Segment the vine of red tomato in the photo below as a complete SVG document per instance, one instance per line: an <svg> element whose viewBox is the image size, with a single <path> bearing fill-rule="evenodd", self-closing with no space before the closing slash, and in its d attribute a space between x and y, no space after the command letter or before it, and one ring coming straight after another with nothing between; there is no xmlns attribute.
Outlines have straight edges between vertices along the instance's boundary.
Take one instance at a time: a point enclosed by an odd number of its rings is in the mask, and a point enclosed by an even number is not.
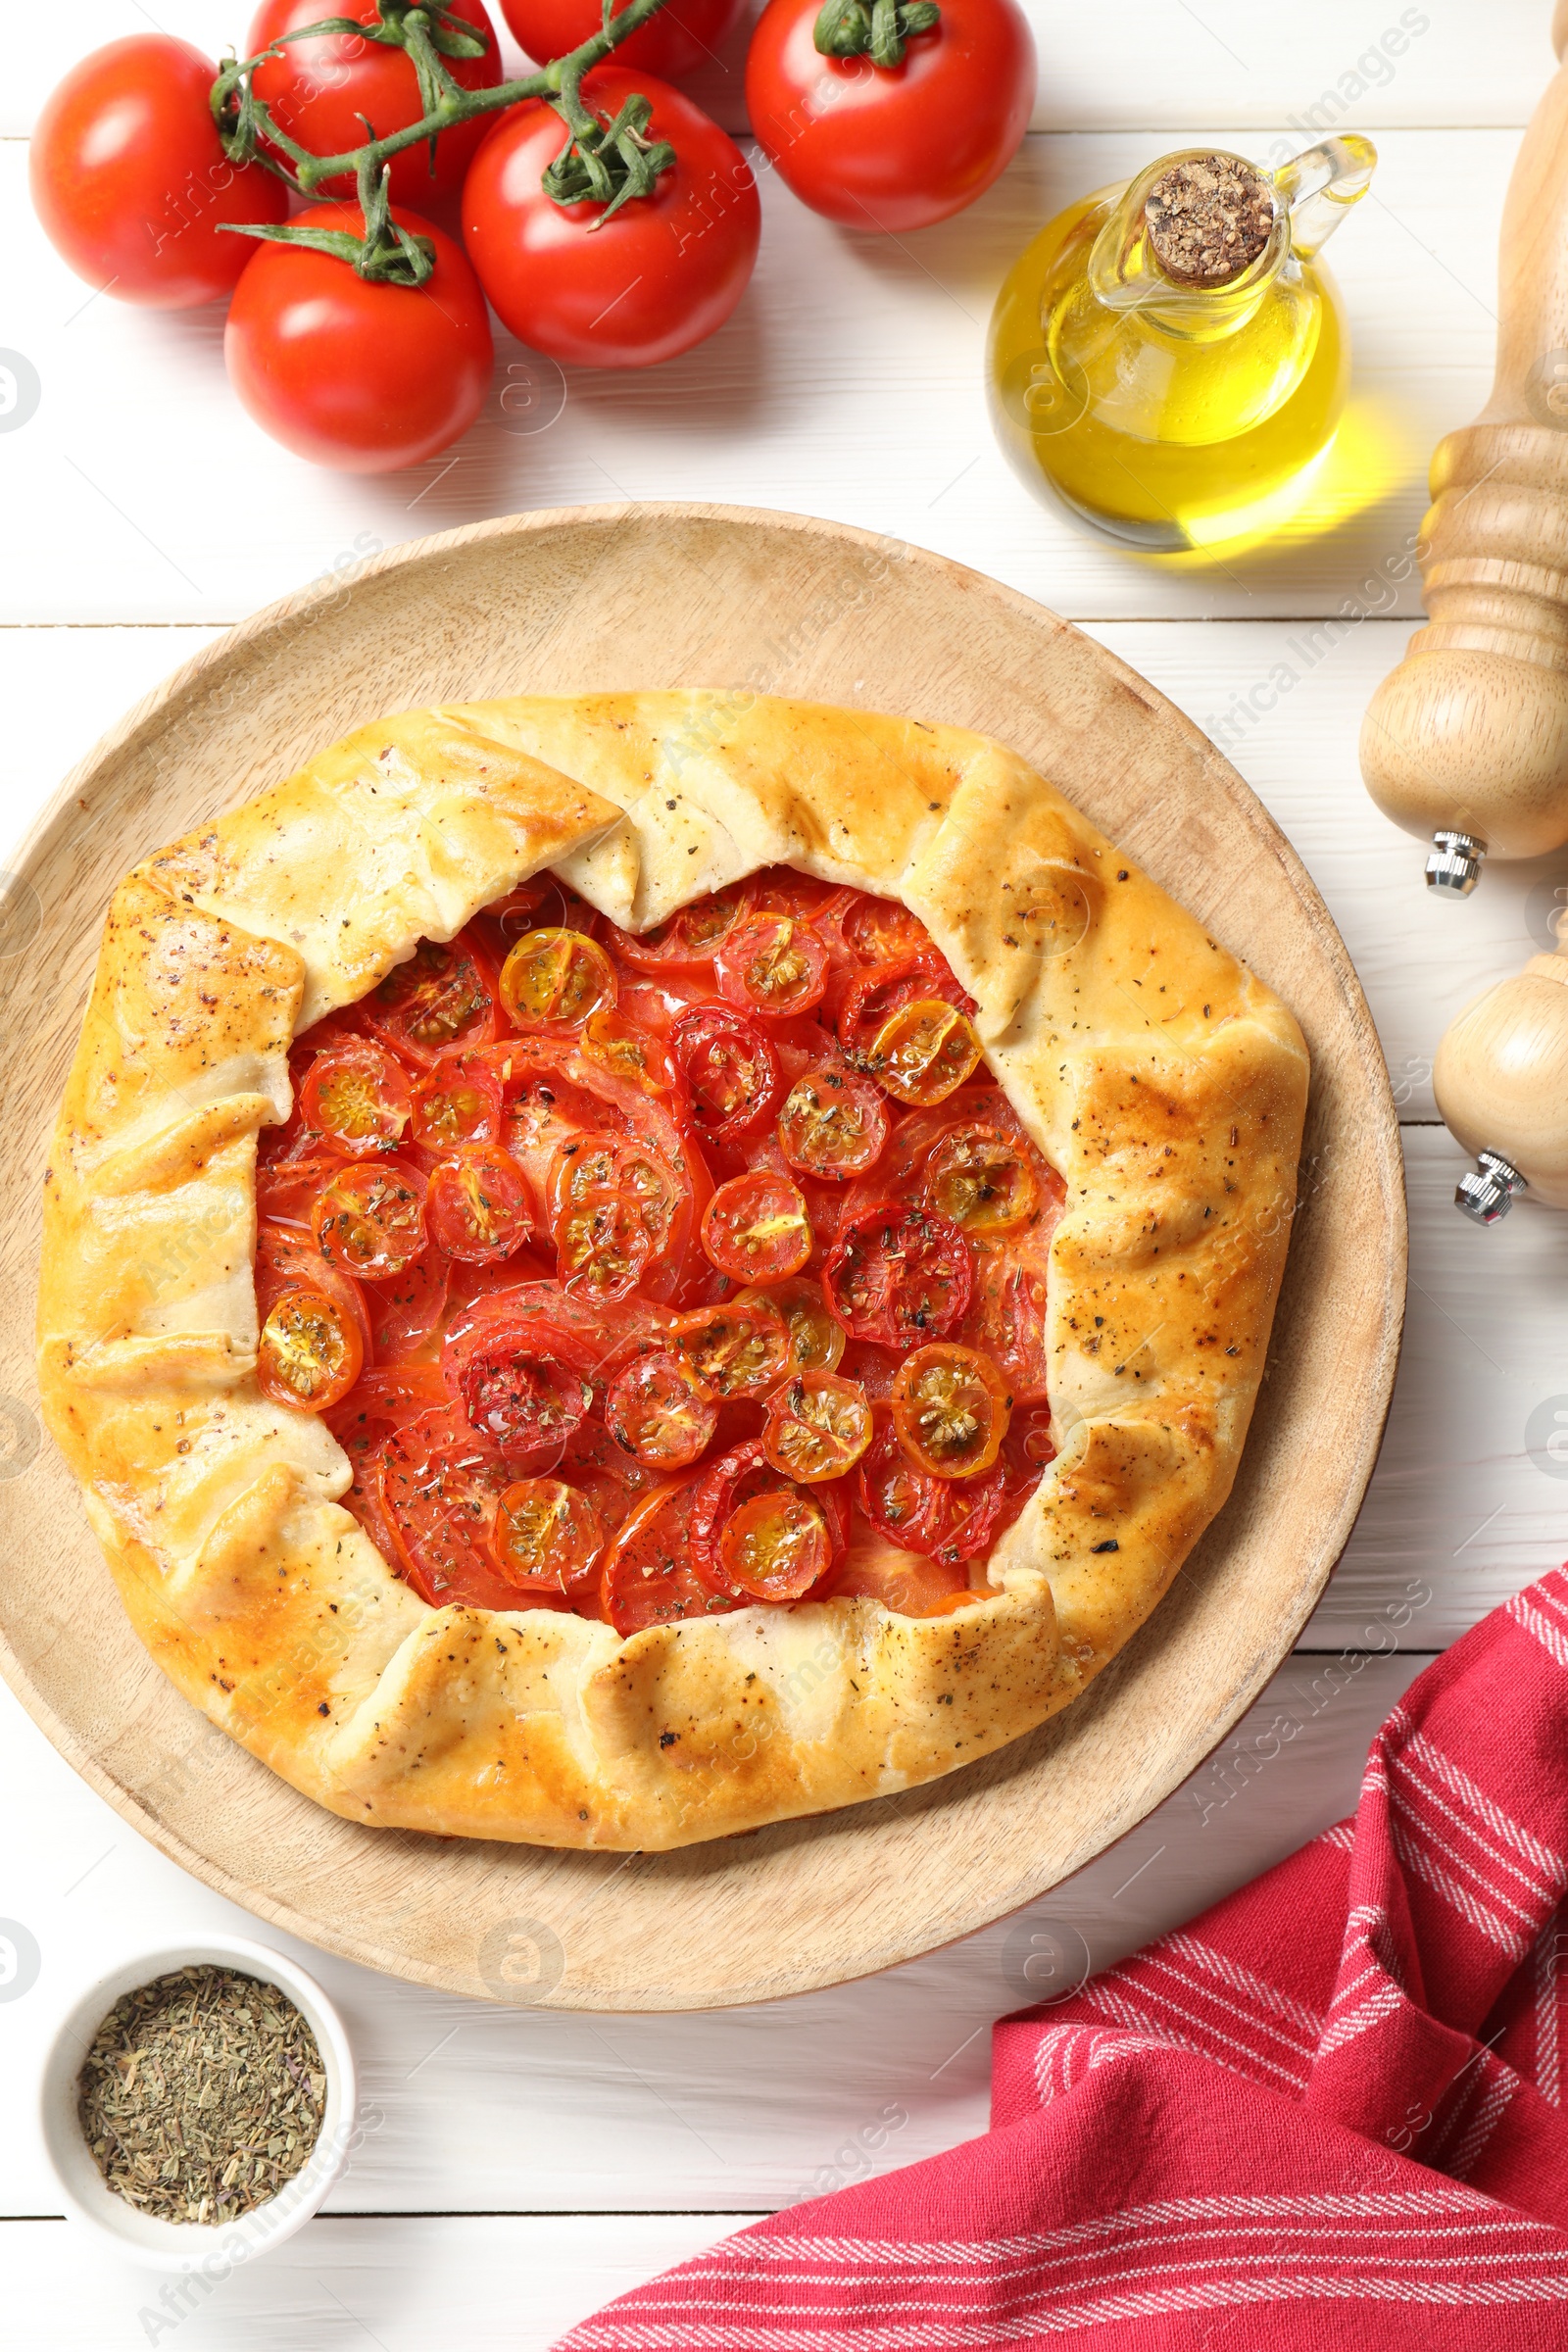
<svg viewBox="0 0 1568 2352"><path fill-rule="evenodd" d="M285 37L320 19L316 0L262 0L244 63L216 68L187 43L154 32L115 41L75 65L46 103L30 145L30 186L40 222L73 270L119 300L177 309L233 296L224 354L236 394L258 423L303 458L350 470L393 470L426 460L469 428L483 405L493 364L487 302L519 339L566 364L637 369L674 358L721 329L744 295L760 249L760 208L752 167L727 133L670 81L707 64L735 22L739 0L625 0L606 26L597 0L502 0L510 28L563 78L554 95L502 78L499 43L484 0L440 0L414 15L351 0L363 32ZM946 218L989 187L1019 146L1036 86L1033 46L1015 0L770 0L751 43L746 93L760 151L802 202L851 226L902 231ZM462 245L424 213L460 202Z"/></svg>

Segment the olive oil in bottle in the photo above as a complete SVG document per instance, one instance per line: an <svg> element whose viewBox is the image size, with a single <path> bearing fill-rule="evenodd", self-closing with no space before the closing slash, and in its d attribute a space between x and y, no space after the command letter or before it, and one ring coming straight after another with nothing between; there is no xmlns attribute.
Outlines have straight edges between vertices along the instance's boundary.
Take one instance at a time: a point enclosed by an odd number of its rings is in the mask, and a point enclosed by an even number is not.
<svg viewBox="0 0 1568 2352"><path fill-rule="evenodd" d="M1052 220L1021 255L1000 292L991 325L988 372L994 425L1014 468L1037 495L1054 494L1078 516L1131 547L1168 553L1264 533L1300 502L1335 433L1348 388L1349 354L1341 297L1316 256L1332 229L1365 191L1377 159L1369 141L1352 135L1330 139L1269 175L1236 155L1196 149L1161 158L1131 182L1085 196Z"/></svg>

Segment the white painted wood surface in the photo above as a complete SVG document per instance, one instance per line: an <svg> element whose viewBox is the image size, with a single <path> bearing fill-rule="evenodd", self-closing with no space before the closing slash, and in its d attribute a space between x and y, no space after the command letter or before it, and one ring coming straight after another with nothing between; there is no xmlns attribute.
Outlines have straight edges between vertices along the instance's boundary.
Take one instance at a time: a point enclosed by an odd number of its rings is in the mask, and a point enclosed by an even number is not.
<svg viewBox="0 0 1568 2352"><path fill-rule="evenodd" d="M1039 1989L1020 1972L1032 1949L1104 1964L1246 1879L1352 1805L1366 1739L1425 1657L1563 1552L1568 1465L1546 1449L1567 1403L1568 1220L1526 1209L1487 1237L1448 1205L1461 1155L1434 1121L1429 1056L1457 1005L1540 947L1568 858L1493 873L1467 907L1435 906L1420 890L1418 850L1374 812L1358 786L1354 740L1365 700L1403 647L1419 584L1392 576L1419 522L1429 443L1480 406L1491 371L1496 218L1519 128L1549 70L1545 0L1316 1L1032 1L1043 65L1036 135L996 192L961 220L894 245L839 235L769 185L763 261L742 313L712 345L652 377L572 376L506 348L511 388L449 460L387 483L342 480L297 464L253 431L227 395L217 315L165 320L90 299L40 239L26 206L23 134L66 58L151 21L134 0L86 0L13 29L0 109L0 346L28 356L43 380L37 416L0 442L0 857L97 732L226 621L375 547L512 508L620 496L706 496L824 513L944 550L1083 620L1216 736L1291 834L1324 891L1365 982L1407 1126L1413 1274L1406 1350L1381 1463L1348 1551L1296 1656L1217 1758L1129 1838L1028 1915L878 1980L773 2008L696 2018L596 2020L496 2011L444 1999L300 1950L344 2006L363 2059L371 2130L324 2217L281 2255L181 2310L140 2275L89 2264L64 2223L31 2120L31 2085L50 2022L98 1967L142 1941L243 1917L159 1857L78 1783L7 1693L0 1692L0 1919L21 1920L41 1947L37 1983L0 2010L0 2239L7 2341L92 2352L179 2338L180 2352L464 2345L531 2352L607 2297L765 2208L933 2152L984 2128L990 2021ZM1156 565L1110 553L1021 497L990 444L976 371L992 293L1012 252L1061 199L1209 131L1261 155L1324 126L1332 90L1341 123L1376 137L1385 158L1375 192L1334 248L1358 355L1355 402L1317 512L1264 552L1234 561ZM225 0L157 0L157 21L216 53L247 14ZM710 101L737 128L735 60L707 76ZM1427 20L1387 74L1367 56L1413 17Z"/></svg>

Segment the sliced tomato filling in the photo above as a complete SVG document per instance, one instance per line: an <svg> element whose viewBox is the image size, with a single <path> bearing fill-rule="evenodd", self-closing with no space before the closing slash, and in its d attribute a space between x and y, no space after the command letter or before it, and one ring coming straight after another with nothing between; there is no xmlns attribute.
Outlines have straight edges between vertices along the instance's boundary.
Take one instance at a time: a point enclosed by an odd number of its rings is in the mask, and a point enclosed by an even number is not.
<svg viewBox="0 0 1568 2352"><path fill-rule="evenodd" d="M320 1021L290 1053L297 1106L258 1150L258 1385L277 1406L320 1413L351 1459L350 1508L400 1575L432 1606L572 1609L631 1637L731 1608L787 1606L838 1593L920 1617L965 1605L990 1551L1054 1459L1048 1387L1049 1251L1065 1192L984 1063L969 1000L922 922L902 906L777 867L698 902L643 935L623 934L552 875L522 885L448 942L424 941L363 1001Z"/></svg>

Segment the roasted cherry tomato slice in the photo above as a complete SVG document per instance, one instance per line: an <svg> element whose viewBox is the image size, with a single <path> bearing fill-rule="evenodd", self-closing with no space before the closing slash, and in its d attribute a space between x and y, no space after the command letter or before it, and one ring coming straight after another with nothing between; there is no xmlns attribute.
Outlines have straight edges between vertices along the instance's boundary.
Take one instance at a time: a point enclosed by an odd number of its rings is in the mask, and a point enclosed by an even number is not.
<svg viewBox="0 0 1568 2352"><path fill-rule="evenodd" d="M853 1547L832 1582L834 1597L870 1597L895 1614L918 1618L945 1615L983 1596L970 1591L963 1563L940 1561L905 1548L889 1548L875 1539Z"/></svg>
<svg viewBox="0 0 1568 2352"><path fill-rule="evenodd" d="M741 1503L719 1533L718 1555L721 1574L730 1589L757 1600L780 1602L801 1598L822 1578L832 1560L832 1544L826 1517L818 1501L791 1487L775 1487Z"/></svg>
<svg viewBox="0 0 1568 2352"><path fill-rule="evenodd" d="M1006 1475L1000 1462L988 1471L965 1480L938 1482L944 1498L936 1540L931 1548L933 1558L952 1563L966 1561L988 1551L1001 1529L1010 1501Z"/></svg>
<svg viewBox="0 0 1568 2352"><path fill-rule="evenodd" d="M714 969L722 997L742 1010L770 1020L802 1014L819 1003L825 990L828 962L825 947L807 924L789 915L758 913L739 921L714 956Z"/></svg>
<svg viewBox="0 0 1568 2352"><path fill-rule="evenodd" d="M751 907L752 894L749 885L744 884L710 894L688 905L664 922L640 935L618 932L614 942L618 955L643 969L699 969L711 964L714 955Z"/></svg>
<svg viewBox="0 0 1568 2352"><path fill-rule="evenodd" d="M500 1496L514 1481L500 1453L470 1429L455 1407L437 1407L395 1429L380 1446L375 1468L375 1489L381 1516L393 1536L398 1560L411 1587L431 1606L458 1604L502 1609L517 1606L515 1587L498 1571L490 1546Z"/></svg>
<svg viewBox="0 0 1568 2352"><path fill-rule="evenodd" d="M966 1010L973 1004L942 957L934 954L899 957L860 973L848 988L839 1010L838 1033L846 1053L858 1067L865 1067L876 1036L898 1010L916 1001L937 999Z"/></svg>
<svg viewBox="0 0 1568 2352"><path fill-rule="evenodd" d="M803 1484L812 1485L845 1476L866 1452L873 1436L873 1417L863 1390L856 1382L825 1371L809 1371L789 1376L770 1396L762 1440L765 1458L780 1473Z"/></svg>
<svg viewBox="0 0 1568 2352"><path fill-rule="evenodd" d="M853 1338L903 1348L948 1335L962 1319L972 1295L973 1275L970 1254L960 1230L948 1219L923 1208L887 1201L870 1206L846 1223L823 1270L823 1290L830 1308Z"/></svg>
<svg viewBox="0 0 1568 2352"><path fill-rule="evenodd" d="M671 1054L689 1088L698 1128L707 1140L728 1142L753 1130L774 1108L783 1084L773 1047L751 1022L726 1006L710 1003L682 1012L671 1027Z"/></svg>
<svg viewBox="0 0 1568 2352"><path fill-rule="evenodd" d="M877 1032L868 1051L868 1063L882 1086L902 1102L924 1108L944 1101L971 1076L983 1057L980 1039L966 1014L939 999L916 1000L897 1010Z"/></svg>
<svg viewBox="0 0 1568 2352"><path fill-rule="evenodd" d="M722 1184L714 1193L702 1219L701 1240L708 1256L717 1269L736 1281L752 1283L779 1281L799 1271L810 1255L813 1244L807 1204L798 1188L787 1179L763 1168Z"/></svg>
<svg viewBox="0 0 1568 2352"><path fill-rule="evenodd" d="M889 1136L889 1118L885 1102L875 1085L839 1066L830 1064L798 1078L780 1112L777 1132L782 1153L793 1169L824 1179L847 1182L871 1170L882 1155Z"/></svg>
<svg viewBox="0 0 1568 2352"><path fill-rule="evenodd" d="M506 1488L501 1494L491 1540L491 1551L502 1576L521 1590L558 1592L571 1596L591 1585L596 1587L605 1541L604 1531L590 1498L582 1492L558 1479L527 1478Z"/></svg>
<svg viewBox="0 0 1568 2352"><path fill-rule="evenodd" d="M500 1145L480 1144L463 1148L438 1161L429 1176L427 1209L432 1240L447 1255L466 1263L483 1264L509 1256L528 1240L532 1227L528 1190L520 1167Z"/></svg>
<svg viewBox="0 0 1568 2352"><path fill-rule="evenodd" d="M587 935L557 926L525 931L508 955L500 976L501 997L509 1017L520 1032L562 1037L580 1029L591 1015L614 1005L616 990L615 971L604 950Z"/></svg>
<svg viewBox="0 0 1568 2352"><path fill-rule="evenodd" d="M257 1363L258 1386L270 1400L319 1412L344 1397L358 1379L364 1363L364 1345L358 1322L341 1304L319 1292L301 1290L286 1292L271 1307L261 1330Z"/></svg>
<svg viewBox="0 0 1568 2352"><path fill-rule="evenodd" d="M624 1640L659 1625L726 1612L740 1604L734 1597L711 1590L697 1574L691 1552L690 1520L698 1482L690 1479L657 1488L634 1508L606 1552L601 1579L601 1614Z"/></svg>
<svg viewBox="0 0 1568 2352"><path fill-rule="evenodd" d="M819 1282L805 1276L770 1287L765 1294L768 1304L784 1317L789 1336L790 1350L787 1370L791 1372L837 1370L847 1346L846 1332L827 1307ZM738 1294L734 1305L748 1304L756 1294Z"/></svg>
<svg viewBox="0 0 1568 2352"><path fill-rule="evenodd" d="M568 1337L536 1320L479 1324L453 1351L448 1378L454 1377L470 1426L503 1453L510 1467L520 1476L543 1474L559 1465L568 1441L593 1407L594 1392L579 1349Z"/></svg>
<svg viewBox="0 0 1568 2352"><path fill-rule="evenodd" d="M586 1301L609 1302L625 1298L634 1290L654 1254L650 1234L634 1204L618 1192L599 1191L568 1202L555 1225L560 1278L567 1291Z"/></svg>
<svg viewBox="0 0 1568 2352"><path fill-rule="evenodd" d="M784 1317L765 1297L735 1299L674 1318L669 1336L701 1380L724 1398L764 1396L786 1373L790 1360L790 1335Z"/></svg>
<svg viewBox="0 0 1568 2352"><path fill-rule="evenodd" d="M884 1406L877 1408L875 1436L858 1468L858 1487L861 1510L879 1534L889 1542L910 1552L930 1553L937 1547L945 1518L945 1485L913 1465L900 1447L889 1410Z"/></svg>
<svg viewBox="0 0 1568 2352"><path fill-rule="evenodd" d="M583 1027L579 1046L584 1057L601 1069L650 1095L669 1095L674 1091L675 1079L668 1053L659 1039L611 1007L590 1013Z"/></svg>
<svg viewBox="0 0 1568 2352"><path fill-rule="evenodd" d="M391 1054L368 1039L347 1039L316 1056L299 1092L302 1122L338 1151L351 1155L363 1155L394 1150L410 1123L411 1100L408 1079Z"/></svg>
<svg viewBox="0 0 1568 2352"><path fill-rule="evenodd" d="M317 1293L328 1300L358 1329L366 1361L371 1357L371 1317L359 1283L326 1260L307 1230L277 1220L260 1220L254 1260L258 1320L264 1322L275 1304L289 1292Z"/></svg>
<svg viewBox="0 0 1568 2352"><path fill-rule="evenodd" d="M414 1140L429 1151L442 1152L472 1144L497 1144L501 1138L503 1099L498 1077L477 1054L460 1054L444 1057L412 1089L412 1120Z"/></svg>
<svg viewBox="0 0 1568 2352"><path fill-rule="evenodd" d="M378 1282L403 1274L425 1250L425 1179L419 1172L395 1158L340 1166L316 1197L311 1222L322 1256L360 1280Z"/></svg>
<svg viewBox="0 0 1568 2352"><path fill-rule="evenodd" d="M951 1343L939 1343L918 1348L903 1362L892 1386L891 1400L895 1428L903 1450L918 1468L945 1480L966 1479L989 1469L997 1458L1010 1419L1011 1399L1002 1373L990 1359L976 1350Z"/></svg>
<svg viewBox="0 0 1568 2352"><path fill-rule="evenodd" d="M1017 1143L994 1127L976 1123L955 1128L937 1143L926 1164L923 1187L926 1203L976 1239L994 1239L1016 1231L1031 1221L1040 1203L1040 1187L1028 1154Z"/></svg>
<svg viewBox="0 0 1568 2352"><path fill-rule="evenodd" d="M761 1440L754 1438L733 1448L706 1471L697 1490L690 1517L691 1553L700 1576L715 1590L750 1598L791 1599L801 1597L845 1548L851 1520L842 1494L827 1485L808 1496L780 1479L766 1460ZM786 1506L809 1502L826 1544L806 1542L813 1524ZM725 1537L741 1513L748 1512L734 1545L726 1549ZM751 1513L747 1507L759 1500L770 1504L768 1512Z"/></svg>
<svg viewBox="0 0 1568 2352"><path fill-rule="evenodd" d="M666 1472L684 1468L697 1461L713 1438L719 1415L718 1396L700 1378L683 1355L671 1348L658 1348L633 1357L611 1381L605 1398L604 1417L611 1435L624 1451L651 1468Z"/></svg>
<svg viewBox="0 0 1568 2352"><path fill-rule="evenodd" d="M930 957L939 954L925 924L901 903L858 895L841 921L841 934L849 948L865 963L878 964L912 957Z"/></svg>
<svg viewBox="0 0 1568 2352"><path fill-rule="evenodd" d="M563 1219L574 1208L614 1194L646 1236L649 1253L662 1254L672 1239L684 1192L683 1184L661 1152L635 1138L592 1130L572 1136L557 1150L546 1188L553 1225L559 1236Z"/></svg>
<svg viewBox="0 0 1568 2352"><path fill-rule="evenodd" d="M458 1047L475 1047L493 1042L499 1030L495 976L488 959L466 932L445 944L422 939L412 957L390 973L363 1004L364 1015L381 1040L422 1067L429 1067L442 1054Z"/></svg>
<svg viewBox="0 0 1568 2352"><path fill-rule="evenodd" d="M452 1268L449 1260L437 1250L428 1250L399 1274L376 1286L368 1300L377 1364L396 1364L428 1358L446 1311Z"/></svg>

